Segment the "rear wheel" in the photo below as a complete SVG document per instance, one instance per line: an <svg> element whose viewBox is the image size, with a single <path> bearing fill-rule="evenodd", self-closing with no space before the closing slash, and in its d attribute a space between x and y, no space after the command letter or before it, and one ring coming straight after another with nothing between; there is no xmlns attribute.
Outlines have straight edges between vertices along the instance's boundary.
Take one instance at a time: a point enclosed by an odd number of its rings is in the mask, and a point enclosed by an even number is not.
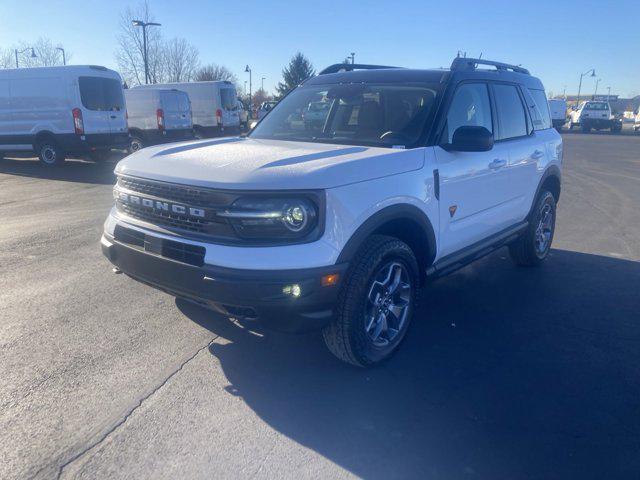
<svg viewBox="0 0 640 480"><path fill-rule="evenodd" d="M138 151L143 148L145 147L141 138L136 136L132 136L130 140L129 151L129 153L134 153Z"/></svg>
<svg viewBox="0 0 640 480"><path fill-rule="evenodd" d="M44 139L39 141L35 149L42 164L49 167L62 165L65 161L65 156L64 152L55 141L48 139Z"/></svg>
<svg viewBox="0 0 640 480"><path fill-rule="evenodd" d="M325 343L330 351L341 360L362 367L374 365L390 357L397 349L406 334L414 312L417 299L419 271L416 259L411 249L404 242L389 236L374 235L367 240L354 260L341 287L335 318L323 331Z"/></svg>
<svg viewBox="0 0 640 480"><path fill-rule="evenodd" d="M516 264L524 266L535 266L541 264L547 257L551 247L555 230L556 203L553 194L548 191L541 191L536 202L536 206L530 220L529 226L523 235L509 247L510 256Z"/></svg>
<svg viewBox="0 0 640 480"><path fill-rule="evenodd" d="M591 129L592 128L586 125L582 125L581 129L583 133L590 133Z"/></svg>

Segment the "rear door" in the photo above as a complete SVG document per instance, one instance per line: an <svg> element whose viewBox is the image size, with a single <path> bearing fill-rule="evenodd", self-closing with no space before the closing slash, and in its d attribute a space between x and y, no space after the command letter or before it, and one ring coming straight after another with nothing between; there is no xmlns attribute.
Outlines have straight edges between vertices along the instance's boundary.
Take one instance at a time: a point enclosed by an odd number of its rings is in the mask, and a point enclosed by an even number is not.
<svg viewBox="0 0 640 480"><path fill-rule="evenodd" d="M109 120L110 132L113 134L122 134L128 131L126 116L126 109L122 85L119 79L107 78L103 78L104 84L105 96L109 110Z"/></svg>
<svg viewBox="0 0 640 480"><path fill-rule="evenodd" d="M239 125L239 113L237 107L237 96L235 88L233 86L227 87L224 86L219 89L220 95L220 102L222 110L222 116L223 126L227 127Z"/></svg>
<svg viewBox="0 0 640 480"><path fill-rule="evenodd" d="M177 92L172 90L159 90L160 101L160 105L164 113L164 128L167 130L174 130L179 129L181 124L179 107L178 103Z"/></svg>
<svg viewBox="0 0 640 480"><path fill-rule="evenodd" d="M503 205L509 198L508 182L505 171L508 160L508 150L497 144L492 150L485 152L462 152L448 151L439 146L435 147L440 184L440 240L442 256L453 253L484 239L506 227L502 211ZM496 135L497 127L489 92L489 86L483 82L473 82L458 85L448 108L441 144L451 143L453 134L459 126L483 126Z"/></svg>
<svg viewBox="0 0 640 480"><path fill-rule="evenodd" d="M107 134L111 133L110 106L105 96L104 81L104 77L90 76L80 76L78 79L79 93L82 106L82 111L84 130L85 134Z"/></svg>

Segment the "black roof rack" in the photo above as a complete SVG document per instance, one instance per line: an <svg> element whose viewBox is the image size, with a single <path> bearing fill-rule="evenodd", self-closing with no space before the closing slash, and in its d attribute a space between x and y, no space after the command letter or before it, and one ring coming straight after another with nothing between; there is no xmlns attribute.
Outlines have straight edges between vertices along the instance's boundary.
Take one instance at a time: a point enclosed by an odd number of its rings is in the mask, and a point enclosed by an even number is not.
<svg viewBox="0 0 640 480"><path fill-rule="evenodd" d="M529 70L519 66L489 60L472 58L455 57L450 67L451 71L462 70L475 70L477 65L487 65L496 67L497 70L509 70L514 72L528 75L530 74Z"/></svg>
<svg viewBox="0 0 640 480"><path fill-rule="evenodd" d="M365 70L388 69L402 68L403 67L387 66L378 65L360 64L351 64L342 63L338 64L334 64L324 69L317 74L322 75L336 73L342 71Z"/></svg>

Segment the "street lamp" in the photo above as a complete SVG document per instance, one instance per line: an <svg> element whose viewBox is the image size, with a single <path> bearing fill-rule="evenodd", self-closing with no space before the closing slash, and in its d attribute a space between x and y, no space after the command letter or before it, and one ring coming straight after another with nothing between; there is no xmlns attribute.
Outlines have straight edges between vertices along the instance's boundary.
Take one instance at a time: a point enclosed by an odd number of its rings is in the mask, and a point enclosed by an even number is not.
<svg viewBox="0 0 640 480"><path fill-rule="evenodd" d="M261 77L261 89L264 93L264 81L266 77L262 76L264 77Z"/></svg>
<svg viewBox="0 0 640 480"><path fill-rule="evenodd" d="M595 87L593 98L594 100L597 98L595 98L597 94L598 86L601 80L599 77L596 82Z"/></svg>
<svg viewBox="0 0 640 480"><path fill-rule="evenodd" d="M133 20L132 23L134 26L138 26L142 27L143 31L143 55L145 75L145 84L149 83L148 61L147 44L147 40L146 27L151 26L161 26L161 23L150 22L146 22L139 20Z"/></svg>
<svg viewBox="0 0 640 480"><path fill-rule="evenodd" d="M351 52L350 56L351 58L351 63L354 64L355 58L355 52Z"/></svg>
<svg viewBox="0 0 640 480"><path fill-rule="evenodd" d="M246 97L247 91L247 82L245 79L244 84L244 94Z"/></svg>
<svg viewBox="0 0 640 480"><path fill-rule="evenodd" d="M56 47L56 50L58 50L62 52L63 65L66 65L66 59L65 52L64 48L60 47Z"/></svg>
<svg viewBox="0 0 640 480"><path fill-rule="evenodd" d="M35 53L34 48L30 47L28 47L20 51L16 49L14 49L15 56L16 68L19 68L18 57L18 55L26 52L31 49L31 53L30 57L33 58L37 58L37 56Z"/></svg>
<svg viewBox="0 0 640 480"><path fill-rule="evenodd" d="M595 70L596 69L591 69L586 72L581 74L580 79L578 92L576 104L577 108L579 105L580 96L581 90L581 86L583 77L591 73L590 77L596 77Z"/></svg>
<svg viewBox="0 0 640 480"><path fill-rule="evenodd" d="M247 64L245 69L245 73L249 73L249 101L250 115L252 111L252 71L248 64Z"/></svg>
<svg viewBox="0 0 640 480"><path fill-rule="evenodd" d="M607 88L607 102L609 102L610 98L610 94L611 88L609 85Z"/></svg>

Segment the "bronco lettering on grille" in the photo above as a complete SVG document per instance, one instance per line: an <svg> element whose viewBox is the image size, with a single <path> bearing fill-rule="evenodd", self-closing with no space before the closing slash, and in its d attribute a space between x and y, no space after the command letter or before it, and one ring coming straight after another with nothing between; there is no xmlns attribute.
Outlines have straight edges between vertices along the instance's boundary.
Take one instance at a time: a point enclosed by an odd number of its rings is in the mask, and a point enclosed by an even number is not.
<svg viewBox="0 0 640 480"><path fill-rule="evenodd" d="M144 207L152 209L156 211L162 211L174 213L180 215L186 215L192 217L205 218L206 214L205 210L200 208L187 206L170 202L156 200L143 197L138 195L134 195L129 193L118 191L116 195L117 200L125 204Z"/></svg>

